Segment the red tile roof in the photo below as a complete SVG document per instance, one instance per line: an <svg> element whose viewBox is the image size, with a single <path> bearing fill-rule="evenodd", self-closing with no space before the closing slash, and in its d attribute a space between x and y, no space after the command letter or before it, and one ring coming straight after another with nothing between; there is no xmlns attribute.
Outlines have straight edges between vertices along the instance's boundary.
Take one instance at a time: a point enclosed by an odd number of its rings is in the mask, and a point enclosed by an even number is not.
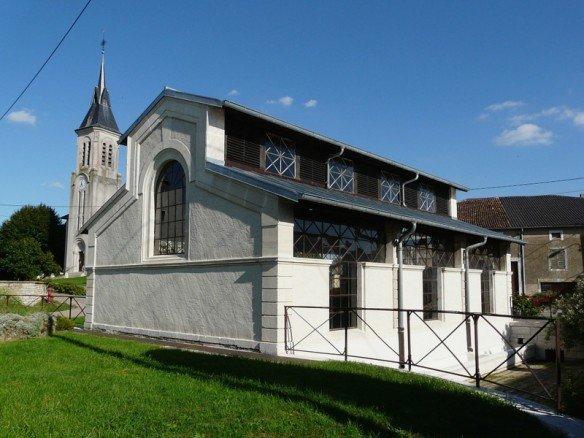
<svg viewBox="0 0 584 438"><path fill-rule="evenodd" d="M468 199L458 203L458 219L483 227L497 230L529 228L555 228L584 226L584 197L578 197L551 195L540 195L538 196L520 196Z"/></svg>

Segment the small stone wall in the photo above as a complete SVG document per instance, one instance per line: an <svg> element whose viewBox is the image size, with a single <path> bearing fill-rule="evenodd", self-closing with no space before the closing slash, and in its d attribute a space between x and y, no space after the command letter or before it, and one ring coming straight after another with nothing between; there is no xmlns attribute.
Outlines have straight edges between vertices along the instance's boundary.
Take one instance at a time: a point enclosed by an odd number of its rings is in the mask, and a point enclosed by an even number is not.
<svg viewBox="0 0 584 438"><path fill-rule="evenodd" d="M26 315L6 314L0 315L0 341L34 338L46 336L49 324L49 315L42 313L34 313L36 314Z"/></svg>
<svg viewBox="0 0 584 438"><path fill-rule="evenodd" d="M39 296L46 295L47 291L47 287L45 283L32 281L0 281L0 294L6 294L20 296L20 301L25 305L34 305L40 300L33 296Z"/></svg>
<svg viewBox="0 0 584 438"><path fill-rule="evenodd" d="M537 320L514 320L509 325L509 337L511 344L517 347L521 345L520 341L525 342L530 339L545 322ZM526 348L529 352L526 358L531 359L542 360L546 360L546 350L555 350L555 338L552 334L548 340L548 329L544 328L529 344ZM569 360L584 359L584 347L576 347L571 349L564 349L564 359Z"/></svg>

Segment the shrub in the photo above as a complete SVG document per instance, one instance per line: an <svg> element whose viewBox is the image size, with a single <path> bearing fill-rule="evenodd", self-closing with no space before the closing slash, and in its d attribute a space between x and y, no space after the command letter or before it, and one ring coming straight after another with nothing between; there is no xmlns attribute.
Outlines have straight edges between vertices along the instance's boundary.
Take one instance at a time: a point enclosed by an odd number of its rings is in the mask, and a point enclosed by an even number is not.
<svg viewBox="0 0 584 438"><path fill-rule="evenodd" d="M513 315L523 317L531 317L538 316L540 312L538 308L534 304L530 298L524 295L520 295L513 298Z"/></svg>
<svg viewBox="0 0 584 438"><path fill-rule="evenodd" d="M48 323L48 315L44 313L34 313L36 314L21 316L23 315L9 314L0 315L0 339L6 340L15 339L23 339L42 336L42 335L46 334Z"/></svg>
<svg viewBox="0 0 584 438"><path fill-rule="evenodd" d="M75 323L73 319L71 319L63 317L57 317L56 328L57 331L62 331L71 330L75 327Z"/></svg>
<svg viewBox="0 0 584 438"><path fill-rule="evenodd" d="M65 282L51 279L46 281L45 282L48 286L52 288L55 294L74 295L85 295L85 288L77 284L70 282Z"/></svg>
<svg viewBox="0 0 584 438"><path fill-rule="evenodd" d="M564 407L566 413L580 418L584 418L584 373L579 373L565 378L562 387Z"/></svg>
<svg viewBox="0 0 584 438"><path fill-rule="evenodd" d="M555 303L558 298L558 294L554 292L542 292L534 294L530 299L536 307L553 306Z"/></svg>

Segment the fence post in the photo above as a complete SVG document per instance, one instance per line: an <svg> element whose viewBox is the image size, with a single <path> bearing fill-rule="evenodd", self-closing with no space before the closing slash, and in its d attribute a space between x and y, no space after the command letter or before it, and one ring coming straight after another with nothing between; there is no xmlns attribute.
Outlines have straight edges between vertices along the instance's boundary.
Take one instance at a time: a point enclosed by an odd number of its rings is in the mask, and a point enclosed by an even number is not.
<svg viewBox="0 0 584 438"><path fill-rule="evenodd" d="M411 318L411 312L409 309L406 314L407 318L406 317L407 325L407 346L408 354L407 352L408 371L411 371L412 362L411 349L411 326L410 322Z"/></svg>
<svg viewBox="0 0 584 438"><path fill-rule="evenodd" d="M5 298L6 298L6 306L8 313L9 311L9 301L10 295L7 294Z"/></svg>
<svg viewBox="0 0 584 438"><path fill-rule="evenodd" d="M561 387L561 357L560 326L560 321L558 317L556 317L555 322L555 345L556 353L555 357L556 361L556 408L558 412L561 411L561 398L562 394Z"/></svg>
<svg viewBox="0 0 584 438"><path fill-rule="evenodd" d="M69 300L69 319L72 319L72 298L70 295Z"/></svg>
<svg viewBox="0 0 584 438"><path fill-rule="evenodd" d="M344 323L345 321L344 328L344 361L347 362L348 360L348 316L346 312L344 314Z"/></svg>
<svg viewBox="0 0 584 438"><path fill-rule="evenodd" d="M478 331L478 325L479 315L473 313L474 329L474 346L475 352L474 350L475 362L475 384L477 388L480 388L480 382L481 378L480 373L479 357L478 338L479 340Z"/></svg>

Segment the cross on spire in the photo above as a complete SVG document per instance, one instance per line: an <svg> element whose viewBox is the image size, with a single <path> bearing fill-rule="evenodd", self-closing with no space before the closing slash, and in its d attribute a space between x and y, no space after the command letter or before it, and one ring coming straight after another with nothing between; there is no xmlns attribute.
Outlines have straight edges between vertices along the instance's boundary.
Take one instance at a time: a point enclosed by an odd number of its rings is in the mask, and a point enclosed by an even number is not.
<svg viewBox="0 0 584 438"><path fill-rule="evenodd" d="M104 36L105 32L106 31L102 31L102 40L100 46L101 44L102 51L101 49L101 54L104 55L105 51L106 41Z"/></svg>

